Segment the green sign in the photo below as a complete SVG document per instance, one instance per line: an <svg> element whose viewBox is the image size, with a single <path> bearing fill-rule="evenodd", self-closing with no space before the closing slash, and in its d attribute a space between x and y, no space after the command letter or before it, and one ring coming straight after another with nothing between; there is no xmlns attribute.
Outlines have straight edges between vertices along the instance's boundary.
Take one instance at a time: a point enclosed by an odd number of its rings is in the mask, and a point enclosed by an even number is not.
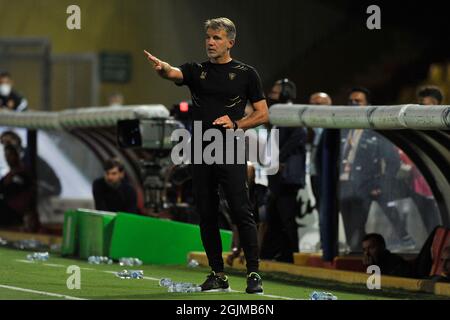
<svg viewBox="0 0 450 320"><path fill-rule="evenodd" d="M100 52L100 77L102 82L128 83L131 79L131 64L132 62L131 55L128 53Z"/></svg>

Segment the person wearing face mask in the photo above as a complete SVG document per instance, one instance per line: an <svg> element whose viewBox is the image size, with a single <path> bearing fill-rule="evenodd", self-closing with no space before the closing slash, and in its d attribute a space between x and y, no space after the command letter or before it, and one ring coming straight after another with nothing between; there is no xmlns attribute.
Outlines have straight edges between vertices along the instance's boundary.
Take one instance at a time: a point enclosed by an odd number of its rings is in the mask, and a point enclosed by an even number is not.
<svg viewBox="0 0 450 320"><path fill-rule="evenodd" d="M138 213L137 204L137 198L135 189L125 180L124 164L118 158L113 158L107 160L104 164L104 176L95 180L93 184L93 194L95 202L95 206L96 210L115 212Z"/></svg>
<svg viewBox="0 0 450 320"><path fill-rule="evenodd" d="M13 89L13 81L10 73L6 72L0 72L0 109L4 109L6 110L22 112L27 110L28 106L27 100Z"/></svg>

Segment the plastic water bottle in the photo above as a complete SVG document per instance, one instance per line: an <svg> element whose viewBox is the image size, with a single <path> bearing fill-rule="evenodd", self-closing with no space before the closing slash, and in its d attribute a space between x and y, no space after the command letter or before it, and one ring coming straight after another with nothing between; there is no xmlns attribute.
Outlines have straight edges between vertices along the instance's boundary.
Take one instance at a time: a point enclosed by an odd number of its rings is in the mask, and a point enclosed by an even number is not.
<svg viewBox="0 0 450 320"><path fill-rule="evenodd" d="M49 253L47 252L34 252L36 253L28 254L27 256L27 260L32 261L47 261L49 258Z"/></svg>
<svg viewBox="0 0 450 320"><path fill-rule="evenodd" d="M36 250L36 249L44 247L44 244L41 242L37 240L31 239L27 239L29 240L19 240L14 242L13 246L19 249L24 250Z"/></svg>
<svg viewBox="0 0 450 320"><path fill-rule="evenodd" d="M200 286L194 286L189 288L188 288L186 292L188 293L201 292L202 290Z"/></svg>
<svg viewBox="0 0 450 320"><path fill-rule="evenodd" d="M172 284L173 283L171 279L169 278L161 278L159 282L159 286L164 287L170 287Z"/></svg>
<svg viewBox="0 0 450 320"><path fill-rule="evenodd" d="M103 264L112 264L113 262L112 260L107 257L103 256L92 256L88 257L88 263L91 264L98 264L96 265Z"/></svg>
<svg viewBox="0 0 450 320"><path fill-rule="evenodd" d="M129 270L129 271L131 274L131 278L134 279L143 279L143 270Z"/></svg>
<svg viewBox="0 0 450 320"><path fill-rule="evenodd" d="M191 259L188 264L188 267L193 268L197 267L199 266L199 262L197 260L193 259Z"/></svg>
<svg viewBox="0 0 450 320"><path fill-rule="evenodd" d="M310 299L313 300L338 300L338 298L331 293L327 292L318 292L314 291L310 296Z"/></svg>
<svg viewBox="0 0 450 320"><path fill-rule="evenodd" d="M175 292L184 293L197 292L201 291L201 288L191 283L175 282L176 283L172 283L172 285L168 287L168 292ZM196 288L200 288L200 290L199 290Z"/></svg>
<svg viewBox="0 0 450 320"><path fill-rule="evenodd" d="M177 292L181 293L182 292L187 292L184 290L186 290L190 287L182 287L184 286L180 283L172 283L172 285L168 287L168 292Z"/></svg>
<svg viewBox="0 0 450 320"><path fill-rule="evenodd" d="M52 244L50 247L50 251L56 252L60 252L61 250L61 244Z"/></svg>
<svg viewBox="0 0 450 320"><path fill-rule="evenodd" d="M141 260L137 258L125 257L127 258L122 258L119 260L119 264L122 266L139 266L143 264Z"/></svg>
<svg viewBox="0 0 450 320"><path fill-rule="evenodd" d="M143 270L124 270L120 272L119 272L116 274L119 278L124 279L143 279Z"/></svg>

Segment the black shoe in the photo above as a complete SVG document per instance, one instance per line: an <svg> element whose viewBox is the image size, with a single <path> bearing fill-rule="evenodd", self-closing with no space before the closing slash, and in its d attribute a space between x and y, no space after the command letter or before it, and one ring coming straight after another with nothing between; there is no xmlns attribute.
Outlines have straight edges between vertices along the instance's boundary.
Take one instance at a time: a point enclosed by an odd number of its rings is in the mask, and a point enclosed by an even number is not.
<svg viewBox="0 0 450 320"><path fill-rule="evenodd" d="M202 290L202 292L227 292L231 291L229 286L228 279L225 275L224 278L223 278L219 276L213 271L207 276L207 278L204 283L200 286Z"/></svg>
<svg viewBox="0 0 450 320"><path fill-rule="evenodd" d="M246 292L250 294L263 294L262 280L259 274L255 272L251 272L247 277L247 285Z"/></svg>

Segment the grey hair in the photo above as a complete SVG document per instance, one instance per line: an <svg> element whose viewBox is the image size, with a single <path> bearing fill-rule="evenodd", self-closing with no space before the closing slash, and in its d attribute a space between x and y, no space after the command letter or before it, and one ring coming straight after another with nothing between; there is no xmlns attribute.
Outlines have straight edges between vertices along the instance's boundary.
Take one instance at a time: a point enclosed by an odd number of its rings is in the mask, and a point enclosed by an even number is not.
<svg viewBox="0 0 450 320"><path fill-rule="evenodd" d="M220 18L208 19L205 23L205 31L210 28L214 30L217 30L222 29L226 31L228 39L235 40L236 36L236 28L234 24L230 19L223 17Z"/></svg>

